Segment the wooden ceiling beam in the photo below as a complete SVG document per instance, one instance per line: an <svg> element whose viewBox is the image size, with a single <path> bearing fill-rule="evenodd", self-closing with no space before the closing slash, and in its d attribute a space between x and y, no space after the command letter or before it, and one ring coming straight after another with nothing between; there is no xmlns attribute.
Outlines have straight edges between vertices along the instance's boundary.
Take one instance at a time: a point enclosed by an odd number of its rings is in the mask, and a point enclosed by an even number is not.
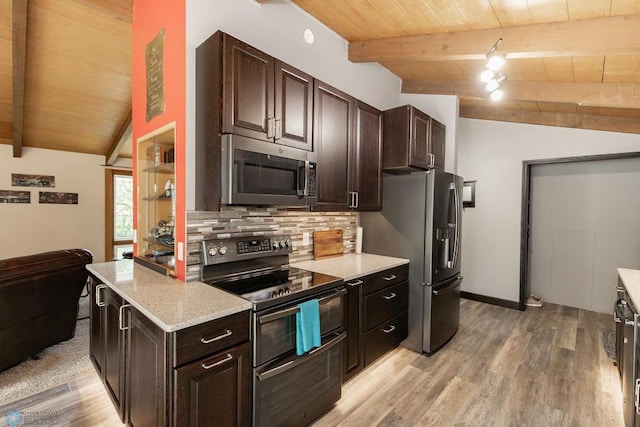
<svg viewBox="0 0 640 427"><path fill-rule="evenodd" d="M28 0L13 0L12 5L12 98L13 105L12 126L12 135L13 157L22 157L23 133L24 109L24 95L26 62L26 42L27 22Z"/></svg>
<svg viewBox="0 0 640 427"><path fill-rule="evenodd" d="M592 106L614 108L629 108L640 109L640 84L628 83L591 83L511 81L507 80L500 87L504 92L504 99L512 101L523 101L561 103L570 103L582 106ZM472 81L431 81L405 80L402 84L402 93L452 95L456 95L461 99L475 100L484 99L489 99L489 94L481 83Z"/></svg>
<svg viewBox="0 0 640 427"><path fill-rule="evenodd" d="M616 132L640 134L640 122L637 118L608 116L557 112L547 112L518 109L509 109L494 107L461 106L459 114L461 118L468 118L540 125Z"/></svg>
<svg viewBox="0 0 640 427"><path fill-rule="evenodd" d="M105 157L105 164L108 166L113 165L117 158L120 152L126 143L128 139L132 137L132 111L130 110L127 116L115 137Z"/></svg>
<svg viewBox="0 0 640 427"><path fill-rule="evenodd" d="M601 55L610 54L636 54L640 52L640 15L630 15L516 26L477 30L441 33L353 42L349 43L348 52L349 59L353 62L376 62L394 60L438 61L486 59L486 54L499 38L503 39L498 48L498 52L505 54L507 58L522 58Z"/></svg>

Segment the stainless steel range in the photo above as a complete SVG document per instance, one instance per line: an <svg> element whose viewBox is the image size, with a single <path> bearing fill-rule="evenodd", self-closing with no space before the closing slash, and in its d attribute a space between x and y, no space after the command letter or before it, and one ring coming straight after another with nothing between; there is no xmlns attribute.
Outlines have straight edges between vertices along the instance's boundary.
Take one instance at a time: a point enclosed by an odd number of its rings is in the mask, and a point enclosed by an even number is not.
<svg viewBox="0 0 640 427"><path fill-rule="evenodd" d="M207 240L202 243L201 278L203 282L220 288L249 300L253 304L252 331L253 424L257 426L284 425L306 425L330 408L341 396L342 341L346 336L343 325L343 308L346 291L342 279L295 268L289 266L288 254L292 251L290 236L274 236ZM299 303L317 298L320 308L321 346L301 356L296 356L296 314L299 310Z"/></svg>

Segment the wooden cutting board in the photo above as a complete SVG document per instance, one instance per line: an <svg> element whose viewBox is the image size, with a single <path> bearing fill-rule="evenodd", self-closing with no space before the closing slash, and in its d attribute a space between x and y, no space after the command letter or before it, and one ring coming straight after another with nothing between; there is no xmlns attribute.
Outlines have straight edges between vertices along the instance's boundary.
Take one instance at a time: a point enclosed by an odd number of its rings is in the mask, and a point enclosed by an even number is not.
<svg viewBox="0 0 640 427"><path fill-rule="evenodd" d="M339 256L343 255L344 251L343 242L343 234L342 230L328 230L324 231L316 231L313 233L314 247L314 258L317 259Z"/></svg>

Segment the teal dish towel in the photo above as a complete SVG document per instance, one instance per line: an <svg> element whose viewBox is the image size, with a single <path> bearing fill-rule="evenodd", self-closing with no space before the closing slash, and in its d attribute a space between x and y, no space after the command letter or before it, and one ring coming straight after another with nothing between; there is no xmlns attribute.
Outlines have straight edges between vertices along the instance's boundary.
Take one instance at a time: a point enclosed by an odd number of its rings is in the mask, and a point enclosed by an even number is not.
<svg viewBox="0 0 640 427"><path fill-rule="evenodd" d="M299 304L300 311L296 315L296 353L299 357L313 348L321 346L320 326L319 303L317 299L313 299Z"/></svg>

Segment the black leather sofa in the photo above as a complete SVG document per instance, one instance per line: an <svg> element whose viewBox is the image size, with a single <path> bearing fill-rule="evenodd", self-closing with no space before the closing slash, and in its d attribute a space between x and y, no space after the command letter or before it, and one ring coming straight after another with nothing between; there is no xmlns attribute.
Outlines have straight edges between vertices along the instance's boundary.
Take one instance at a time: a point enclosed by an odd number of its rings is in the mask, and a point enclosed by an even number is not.
<svg viewBox="0 0 640 427"><path fill-rule="evenodd" d="M92 262L92 253L83 249L72 249L55 251L8 259L0 261L0 372L16 364L50 346L74 337L78 308L78 301L88 276L85 266Z"/></svg>

